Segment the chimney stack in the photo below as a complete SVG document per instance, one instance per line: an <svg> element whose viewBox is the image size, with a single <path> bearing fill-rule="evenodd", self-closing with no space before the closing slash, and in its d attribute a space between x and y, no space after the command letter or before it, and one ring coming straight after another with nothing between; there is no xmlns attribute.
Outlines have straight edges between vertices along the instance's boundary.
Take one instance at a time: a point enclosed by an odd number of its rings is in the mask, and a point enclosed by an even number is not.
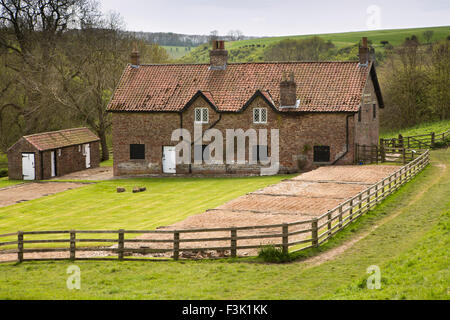
<svg viewBox="0 0 450 320"><path fill-rule="evenodd" d="M130 61L131 65L135 67L139 67L140 63L140 54L137 48L137 46L135 43L134 48L130 56Z"/></svg>
<svg viewBox="0 0 450 320"><path fill-rule="evenodd" d="M297 86L295 80L294 74L292 71L289 75L289 80L288 78L286 74L287 73L283 73L283 77L281 82L280 85L280 103L281 107L296 107L297 105Z"/></svg>
<svg viewBox="0 0 450 320"><path fill-rule="evenodd" d="M227 66L228 60L228 52L225 48L225 42L222 40L213 40L212 45L212 49L210 52L210 69L213 70L225 70Z"/></svg>
<svg viewBox="0 0 450 320"><path fill-rule="evenodd" d="M363 37L362 40L362 45L359 46L359 64L362 65L368 65L368 63L370 60L370 56L369 52L368 41L367 37Z"/></svg>

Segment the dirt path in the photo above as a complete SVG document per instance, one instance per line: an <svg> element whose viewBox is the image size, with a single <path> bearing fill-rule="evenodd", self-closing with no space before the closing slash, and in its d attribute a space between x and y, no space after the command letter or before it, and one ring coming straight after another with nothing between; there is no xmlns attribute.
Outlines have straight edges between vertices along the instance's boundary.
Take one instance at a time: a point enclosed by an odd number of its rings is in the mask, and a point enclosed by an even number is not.
<svg viewBox="0 0 450 320"><path fill-rule="evenodd" d="M46 182L44 183L30 183L22 184L5 188L0 190L0 207L3 207L40 198L46 196L52 195L61 192L81 187L87 184L75 183L51 182Z"/></svg>
<svg viewBox="0 0 450 320"><path fill-rule="evenodd" d="M350 240L335 248L334 248L310 258L303 260L299 263L307 264L307 268L318 266L326 262L333 260L351 248L360 241L367 237L375 231L380 227L386 224L394 219L406 211L410 207L421 199L426 192L435 185L439 183L441 178L436 180L432 180L432 183L428 184L420 193L416 194L408 204L408 205L403 207L393 214L381 220L373 226L369 230L358 236ZM440 168L443 173L446 169L446 164L440 163L434 165L439 168Z"/></svg>
<svg viewBox="0 0 450 320"><path fill-rule="evenodd" d="M58 180L77 180L96 181L100 181L113 179L113 168L111 167L97 167L99 168L95 168L76 172L52 179L53 180L57 181Z"/></svg>

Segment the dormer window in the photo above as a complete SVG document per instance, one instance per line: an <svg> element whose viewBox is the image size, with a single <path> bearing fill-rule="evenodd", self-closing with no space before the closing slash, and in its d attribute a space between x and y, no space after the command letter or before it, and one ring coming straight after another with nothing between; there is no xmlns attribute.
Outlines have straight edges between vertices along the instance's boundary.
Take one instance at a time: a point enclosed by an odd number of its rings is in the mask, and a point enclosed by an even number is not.
<svg viewBox="0 0 450 320"><path fill-rule="evenodd" d="M266 124L267 122L267 109L265 108L256 108L253 110L253 114L254 124Z"/></svg>
<svg viewBox="0 0 450 320"><path fill-rule="evenodd" d="M196 108L195 111L195 123L198 124L205 124L209 123L209 112L208 108Z"/></svg>

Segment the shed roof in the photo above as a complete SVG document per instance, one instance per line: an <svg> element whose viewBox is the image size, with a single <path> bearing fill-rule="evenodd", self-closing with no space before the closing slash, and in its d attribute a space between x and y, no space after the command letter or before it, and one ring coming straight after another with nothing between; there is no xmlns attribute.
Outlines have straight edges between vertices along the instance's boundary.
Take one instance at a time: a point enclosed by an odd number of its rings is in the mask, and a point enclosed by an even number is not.
<svg viewBox="0 0 450 320"><path fill-rule="evenodd" d="M40 133L26 136L22 137L39 150L42 151L56 149L76 145L99 141L99 137L93 133L90 129L86 128L75 128L73 129L69 129L51 132Z"/></svg>

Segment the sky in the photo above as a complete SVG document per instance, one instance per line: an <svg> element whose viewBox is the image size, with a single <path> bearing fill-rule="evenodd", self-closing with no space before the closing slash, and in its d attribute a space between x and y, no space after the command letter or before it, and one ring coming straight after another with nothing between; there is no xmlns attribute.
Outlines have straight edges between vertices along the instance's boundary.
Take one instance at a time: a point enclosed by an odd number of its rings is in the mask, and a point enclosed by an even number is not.
<svg viewBox="0 0 450 320"><path fill-rule="evenodd" d="M188 34L208 34L213 30L218 30L220 35L226 35L229 31L238 29L248 36L274 36L312 34L383 29L391 29L450 25L450 0L429 0L425 1L411 0L380 0L376 1L354 0L319 0L312 0L306 1L296 0L133 0L100 0L102 11L108 13L112 11L120 14L128 31L169 32Z"/></svg>

